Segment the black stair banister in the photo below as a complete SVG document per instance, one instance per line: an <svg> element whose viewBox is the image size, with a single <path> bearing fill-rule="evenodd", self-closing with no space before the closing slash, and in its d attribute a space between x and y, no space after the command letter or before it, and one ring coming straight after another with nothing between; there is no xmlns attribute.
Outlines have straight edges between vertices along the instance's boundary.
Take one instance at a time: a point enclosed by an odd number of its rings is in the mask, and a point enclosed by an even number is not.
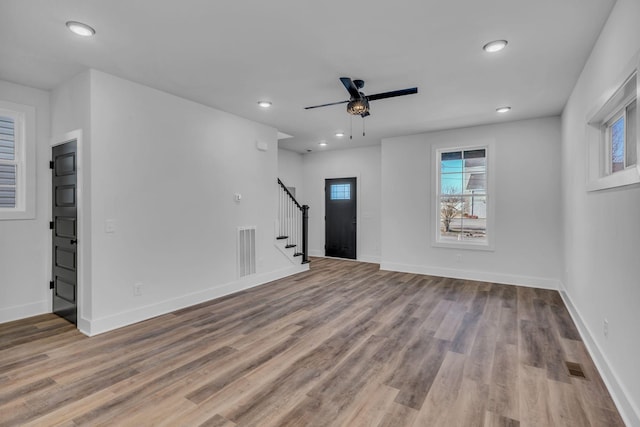
<svg viewBox="0 0 640 427"><path fill-rule="evenodd" d="M285 249L297 248L293 256L295 257L302 256L302 263L308 263L308 211L309 207L306 205L300 205L282 181L278 177L278 182L280 189L279 195L278 230L277 240L286 240Z"/></svg>
<svg viewBox="0 0 640 427"><path fill-rule="evenodd" d="M302 264L309 263L308 254L308 217L309 205L303 205L302 208L302 251L301 255L303 255Z"/></svg>

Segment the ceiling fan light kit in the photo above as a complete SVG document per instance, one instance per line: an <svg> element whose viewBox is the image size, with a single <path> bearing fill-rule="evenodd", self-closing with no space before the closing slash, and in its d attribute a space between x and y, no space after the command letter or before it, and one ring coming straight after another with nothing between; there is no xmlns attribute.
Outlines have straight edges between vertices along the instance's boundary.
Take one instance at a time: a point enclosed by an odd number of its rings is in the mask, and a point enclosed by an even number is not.
<svg viewBox="0 0 640 427"><path fill-rule="evenodd" d="M369 112L369 104L366 98L360 98L362 99L351 100L347 105L347 112L352 115L362 115Z"/></svg>

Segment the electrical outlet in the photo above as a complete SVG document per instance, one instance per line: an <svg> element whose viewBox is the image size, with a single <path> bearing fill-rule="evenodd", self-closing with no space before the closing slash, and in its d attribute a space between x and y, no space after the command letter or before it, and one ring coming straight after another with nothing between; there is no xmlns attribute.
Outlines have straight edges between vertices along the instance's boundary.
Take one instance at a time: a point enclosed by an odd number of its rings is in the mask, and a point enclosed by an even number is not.
<svg viewBox="0 0 640 427"><path fill-rule="evenodd" d="M609 328L609 323L607 319L605 318L603 322L603 333L606 338L608 338Z"/></svg>
<svg viewBox="0 0 640 427"><path fill-rule="evenodd" d="M143 287L142 283L135 283L133 286L133 292L134 296L141 296L143 292Z"/></svg>

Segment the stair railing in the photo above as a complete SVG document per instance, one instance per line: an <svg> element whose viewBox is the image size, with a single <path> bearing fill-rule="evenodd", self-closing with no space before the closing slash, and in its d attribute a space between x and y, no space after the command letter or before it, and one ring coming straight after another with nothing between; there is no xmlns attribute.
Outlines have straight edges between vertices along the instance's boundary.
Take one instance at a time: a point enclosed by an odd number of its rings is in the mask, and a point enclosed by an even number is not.
<svg viewBox="0 0 640 427"><path fill-rule="evenodd" d="M278 211L278 240L286 240L285 248L292 248L294 251L294 257L302 256L302 264L308 263L308 215L309 205L300 205L281 180L278 179L279 188Z"/></svg>

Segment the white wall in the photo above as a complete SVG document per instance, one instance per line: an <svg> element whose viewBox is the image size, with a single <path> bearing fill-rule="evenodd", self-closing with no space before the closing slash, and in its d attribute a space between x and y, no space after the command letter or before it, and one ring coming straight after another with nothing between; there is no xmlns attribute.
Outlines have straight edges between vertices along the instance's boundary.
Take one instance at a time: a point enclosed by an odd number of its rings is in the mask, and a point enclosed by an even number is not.
<svg viewBox="0 0 640 427"><path fill-rule="evenodd" d="M636 0L618 0L586 64L563 113L562 162L563 216L566 268L564 283L569 304L595 359L628 425L640 426L640 372L637 368L637 362L640 357L640 341L637 328L640 323L640 271L637 266L640 256L640 185L594 192L586 192L586 144L585 140L586 118L593 108L615 89L615 85L622 77L621 73L640 48L640 3ZM605 338L603 332L603 322L606 317L609 323L609 336Z"/></svg>
<svg viewBox="0 0 640 427"><path fill-rule="evenodd" d="M324 256L324 247L325 237L324 220L325 210L324 189L325 179L330 178L357 177L357 260L369 262L380 262L380 171L381 153L380 146L369 147L313 153L303 155L303 168L304 178L303 193L304 197L300 199L301 203L309 205L309 253L313 256Z"/></svg>
<svg viewBox="0 0 640 427"><path fill-rule="evenodd" d="M91 71L88 70L77 75L51 92L51 143L58 143L65 140L64 136L71 132L80 131L83 137L78 143L78 152L80 156L78 164L78 187L81 191L78 195L78 263L78 323L80 330L90 330L87 321L92 318L91 254L91 176L90 172L91 160L90 86ZM51 203L51 195L49 195L48 203Z"/></svg>
<svg viewBox="0 0 640 427"><path fill-rule="evenodd" d="M291 263L275 247L274 226L277 216L277 130L155 90L93 70L91 74L91 117L92 241L93 333L138 320L228 293L290 273ZM257 225L257 277L238 281L236 253L236 228L245 225ZM115 220L116 233L105 233L105 220ZM133 296L133 284L143 283L143 296ZM257 151L256 141L268 143L268 151ZM234 193L242 194L241 203L234 202Z"/></svg>
<svg viewBox="0 0 640 427"><path fill-rule="evenodd" d="M78 129L83 130L83 182L88 188L83 203L86 233L80 247L83 255L82 295L79 328L92 335L233 292L300 271L301 266L292 264L275 246L275 226L277 214L277 131L269 127L91 69L55 90L52 98L54 135ZM257 274L242 279L238 278L236 233L239 226L257 226ZM115 221L115 233L105 233L106 220ZM142 283L142 296L134 296L133 285ZM258 141L268 144L267 152L255 148ZM240 202L234 201L234 192L243 195Z"/></svg>
<svg viewBox="0 0 640 427"><path fill-rule="evenodd" d="M48 202L48 194L50 185L48 164L50 157L50 151L48 147L50 127L49 100L48 92L27 87L0 80L0 100L34 107L36 111L35 138L36 146L36 219L15 220L0 220L0 323L50 311L50 291L47 286L51 275L48 269L48 224L50 216L50 208Z"/></svg>
<svg viewBox="0 0 640 427"><path fill-rule="evenodd" d="M551 288L557 287L562 271L562 243L559 158L560 154L560 120L556 117L529 120L386 139L382 143L382 268L394 270ZM495 186L492 196L495 201L494 251L452 249L432 246L432 233L436 222L430 199L433 193L432 170L434 166L431 147L434 144L453 147L471 145L492 140L495 169Z"/></svg>
<svg viewBox="0 0 640 427"><path fill-rule="evenodd" d="M299 202L304 196L302 188L303 186L303 155L293 151L282 149L278 149L278 178L288 187L295 187L296 191L296 198Z"/></svg>

